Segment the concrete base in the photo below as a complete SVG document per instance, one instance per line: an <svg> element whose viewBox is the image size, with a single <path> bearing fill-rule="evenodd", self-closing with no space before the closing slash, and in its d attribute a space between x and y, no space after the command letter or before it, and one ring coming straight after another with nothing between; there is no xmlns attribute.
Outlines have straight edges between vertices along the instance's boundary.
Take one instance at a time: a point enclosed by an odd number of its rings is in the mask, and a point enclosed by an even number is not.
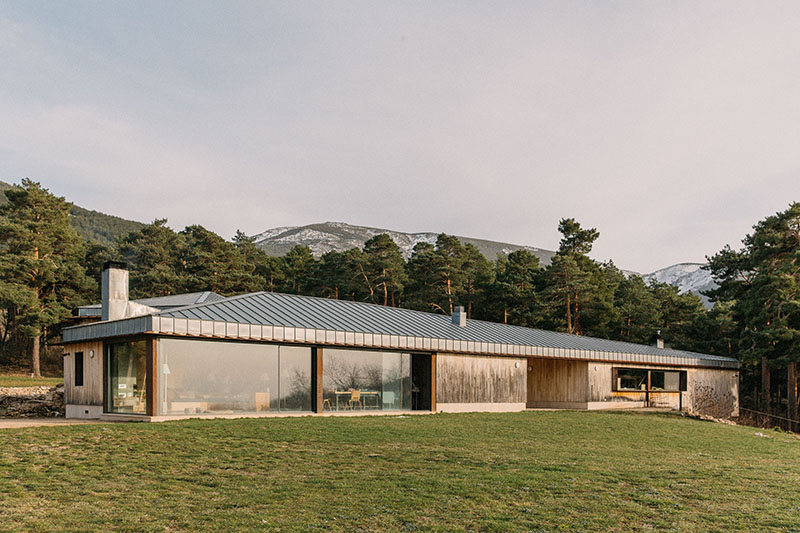
<svg viewBox="0 0 800 533"><path fill-rule="evenodd" d="M557 402L540 401L536 402L530 402L526 404L528 408L564 409L585 410L627 409L632 408L641 408L645 407L645 402L629 401L590 402Z"/></svg>
<svg viewBox="0 0 800 533"><path fill-rule="evenodd" d="M523 403L437 403L437 409L439 412L452 413L479 412L516 412L525 410L527 404Z"/></svg>
<svg viewBox="0 0 800 533"><path fill-rule="evenodd" d="M70 419L97 419L101 418L103 407L94 405L83 405L69 404L65 406L65 418Z"/></svg>

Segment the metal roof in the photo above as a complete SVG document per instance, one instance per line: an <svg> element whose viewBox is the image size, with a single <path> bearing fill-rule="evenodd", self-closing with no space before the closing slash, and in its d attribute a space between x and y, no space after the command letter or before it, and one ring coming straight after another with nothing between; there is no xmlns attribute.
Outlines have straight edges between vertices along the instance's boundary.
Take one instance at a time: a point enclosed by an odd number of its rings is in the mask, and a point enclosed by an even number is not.
<svg viewBox="0 0 800 533"><path fill-rule="evenodd" d="M198 292L181 294L139 299L133 301L140 304L159 309L164 309L182 307L190 305L219 301L226 298L211 291ZM100 316L102 305L99 303L78 307L78 316Z"/></svg>
<svg viewBox="0 0 800 533"><path fill-rule="evenodd" d="M158 312L146 318L147 332L204 336L302 342L342 345L504 355L536 355L550 357L637 362L641 363L738 368L738 362L731 358L568 334L469 319L464 327L453 324L450 316L365 303L267 292L257 292ZM119 326L101 322L96 324L64 329L64 342L120 334ZM96 328L79 333L78 328Z"/></svg>

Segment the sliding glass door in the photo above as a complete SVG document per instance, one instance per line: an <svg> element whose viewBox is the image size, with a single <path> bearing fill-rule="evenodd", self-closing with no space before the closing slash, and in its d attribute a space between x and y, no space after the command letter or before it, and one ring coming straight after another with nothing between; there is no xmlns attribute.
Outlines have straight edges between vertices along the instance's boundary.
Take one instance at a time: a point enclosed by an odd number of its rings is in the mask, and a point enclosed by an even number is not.
<svg viewBox="0 0 800 533"><path fill-rule="evenodd" d="M147 386L146 369L146 351L145 340L109 344L107 350L107 378L106 411L111 413L146 414L146 391Z"/></svg>

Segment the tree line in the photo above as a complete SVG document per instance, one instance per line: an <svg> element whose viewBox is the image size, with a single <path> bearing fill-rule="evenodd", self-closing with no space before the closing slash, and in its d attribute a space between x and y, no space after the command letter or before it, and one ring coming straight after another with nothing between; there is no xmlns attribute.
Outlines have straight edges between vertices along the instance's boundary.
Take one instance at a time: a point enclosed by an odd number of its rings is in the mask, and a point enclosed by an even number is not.
<svg viewBox="0 0 800 533"><path fill-rule="evenodd" d="M649 343L658 331L672 348L736 357L742 361L742 402L768 410L785 409L796 417L796 363L798 359L800 262L798 234L800 204L794 203L788 210L759 222L738 251L728 247L709 258L708 268L721 286L709 294L715 306L708 311L696 294L679 294L677 287L624 274L611 262L597 262L588 256L600 233L568 217L559 221L560 247L549 265L541 265L537 257L523 249L489 260L475 246L441 233L434 243L419 242L406 260L397 244L386 234L375 235L360 248L328 252L316 258L308 247L297 245L282 257L270 257L240 230L230 241L197 224L174 232L163 218L126 234L110 245L82 239L69 224L69 203L50 194L37 183L26 180L5 192L9 201L0 210L0 354L7 359L14 354L31 353L34 373L40 340L49 342L76 306L98 301L101 263L110 258L129 263L131 298L139 298L209 290L226 295L262 290L374 303L449 315L456 306L463 306L469 318L637 343ZM785 386L774 386L775 377L786 375Z"/></svg>

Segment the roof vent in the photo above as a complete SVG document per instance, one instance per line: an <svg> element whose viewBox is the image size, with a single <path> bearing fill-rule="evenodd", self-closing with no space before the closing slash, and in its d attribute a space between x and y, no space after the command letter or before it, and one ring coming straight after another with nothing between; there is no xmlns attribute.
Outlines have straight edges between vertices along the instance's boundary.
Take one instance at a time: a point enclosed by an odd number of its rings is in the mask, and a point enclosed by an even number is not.
<svg viewBox="0 0 800 533"><path fill-rule="evenodd" d="M452 316L452 323L460 327L466 327L467 316L463 306L455 306Z"/></svg>

